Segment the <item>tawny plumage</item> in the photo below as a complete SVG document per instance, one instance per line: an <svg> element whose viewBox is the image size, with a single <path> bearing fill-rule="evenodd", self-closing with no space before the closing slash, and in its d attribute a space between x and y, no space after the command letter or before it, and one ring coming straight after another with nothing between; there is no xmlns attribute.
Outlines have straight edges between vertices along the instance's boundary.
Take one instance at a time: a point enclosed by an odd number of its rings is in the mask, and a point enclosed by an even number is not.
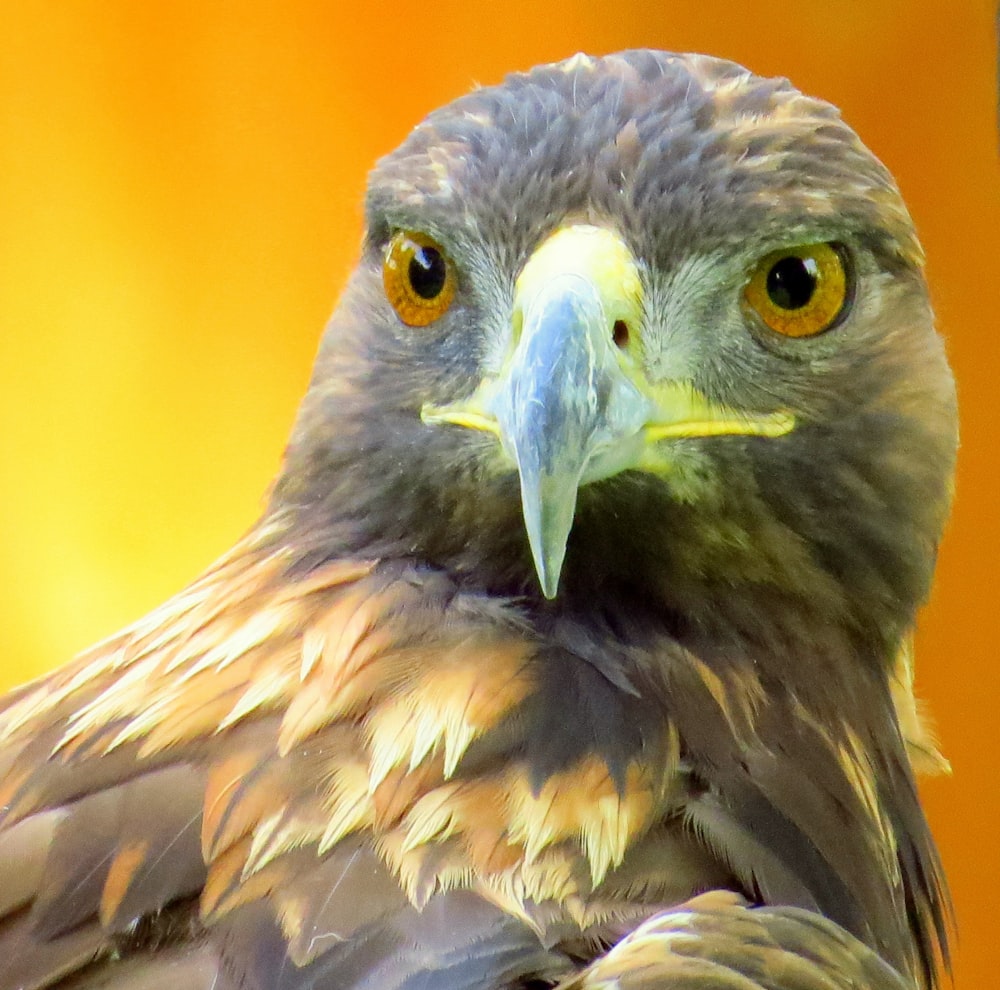
<svg viewBox="0 0 1000 990"><path fill-rule="evenodd" d="M945 769L913 699L911 637L949 505L955 445L954 389L929 309L918 242L893 180L828 104L714 58L640 51L543 67L465 96L432 115L371 173L362 256L327 330L281 473L260 522L207 574L149 616L0 703L0 982L1 990L308 990L770 988L895 990L934 983L948 912L939 864L915 791L912 771Z"/></svg>

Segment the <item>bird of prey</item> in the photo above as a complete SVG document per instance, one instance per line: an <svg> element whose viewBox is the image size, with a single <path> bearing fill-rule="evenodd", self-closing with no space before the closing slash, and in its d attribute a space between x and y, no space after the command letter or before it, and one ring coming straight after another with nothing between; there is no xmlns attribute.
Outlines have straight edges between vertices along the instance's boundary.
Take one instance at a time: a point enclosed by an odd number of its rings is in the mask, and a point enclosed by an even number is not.
<svg viewBox="0 0 1000 990"><path fill-rule="evenodd" d="M227 556L168 603L62 668L0 700L0 986L4 990L508 990L554 986L579 990L817 990L933 986L950 915L937 855L915 791L913 763L941 763L911 701L909 642L949 507L956 436L953 382L933 323L915 231L893 179L830 105L715 57L634 51L544 66L471 93L433 113L371 172L360 258L322 340L313 378L261 518Z"/></svg>

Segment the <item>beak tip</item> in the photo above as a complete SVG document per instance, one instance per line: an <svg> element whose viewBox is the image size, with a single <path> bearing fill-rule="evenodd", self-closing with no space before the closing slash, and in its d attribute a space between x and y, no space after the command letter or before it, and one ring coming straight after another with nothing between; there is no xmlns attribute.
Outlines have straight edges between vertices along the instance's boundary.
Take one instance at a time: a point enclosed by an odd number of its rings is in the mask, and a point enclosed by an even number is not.
<svg viewBox="0 0 1000 990"><path fill-rule="evenodd" d="M540 579L543 595L548 600L553 600L557 597L558 585L558 576L546 575L540 575Z"/></svg>
<svg viewBox="0 0 1000 990"><path fill-rule="evenodd" d="M551 495L547 501L540 497L539 486L524 483L532 477L529 471L527 478L522 474L522 503L530 551L539 585L545 598L551 600L556 598L567 547L569 533L573 523L576 500L576 485L560 486L561 490L555 498Z"/></svg>
<svg viewBox="0 0 1000 990"><path fill-rule="evenodd" d="M548 552L535 552L535 547L532 547L532 554L534 561L536 574L542 593L547 600L554 600L557 596L565 550L565 542L561 546L548 548Z"/></svg>

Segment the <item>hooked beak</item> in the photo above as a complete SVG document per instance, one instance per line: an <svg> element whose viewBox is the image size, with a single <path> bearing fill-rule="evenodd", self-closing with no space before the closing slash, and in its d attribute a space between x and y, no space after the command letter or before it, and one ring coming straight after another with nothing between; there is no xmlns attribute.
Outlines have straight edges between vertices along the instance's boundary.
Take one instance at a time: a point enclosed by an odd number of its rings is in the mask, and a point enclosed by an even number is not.
<svg viewBox="0 0 1000 990"><path fill-rule="evenodd" d="M512 320L512 347L498 376L486 378L469 399L447 406L425 406L421 414L426 423L448 423L495 433L519 474L524 521L537 574L544 596L555 598L580 486L634 467L643 467L651 445L668 438L742 434L776 436L790 431L795 421L785 412L748 416L711 403L686 382L650 383L641 371L633 342L641 327L642 293L638 267L629 249L615 233L603 228L578 224L558 230L536 250L517 279Z"/></svg>

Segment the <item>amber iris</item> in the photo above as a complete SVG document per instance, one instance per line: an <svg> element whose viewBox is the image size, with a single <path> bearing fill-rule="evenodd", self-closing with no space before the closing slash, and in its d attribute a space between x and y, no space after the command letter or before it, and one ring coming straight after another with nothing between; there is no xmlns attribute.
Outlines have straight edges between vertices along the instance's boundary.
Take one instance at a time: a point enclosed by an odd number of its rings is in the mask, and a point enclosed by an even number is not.
<svg viewBox="0 0 1000 990"><path fill-rule="evenodd" d="M849 302L850 288L844 250L838 244L816 243L777 250L768 254L757 264L744 291L746 301L768 328L784 336L797 338L814 336L831 328L838 323L846 311Z"/></svg>
<svg viewBox="0 0 1000 990"><path fill-rule="evenodd" d="M421 233L409 231L399 231L391 238L383 265L383 281L386 295L401 320L409 326L426 326L441 316L450 306L455 294L455 275L453 267L443 250L433 239Z"/></svg>

